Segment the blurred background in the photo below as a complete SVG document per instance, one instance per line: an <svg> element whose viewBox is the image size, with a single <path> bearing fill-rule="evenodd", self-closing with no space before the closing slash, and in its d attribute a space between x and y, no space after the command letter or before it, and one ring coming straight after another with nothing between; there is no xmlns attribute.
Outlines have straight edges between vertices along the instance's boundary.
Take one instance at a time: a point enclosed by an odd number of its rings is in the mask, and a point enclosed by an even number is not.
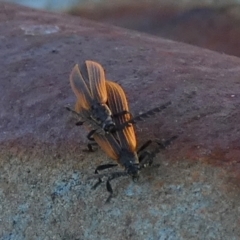
<svg viewBox="0 0 240 240"><path fill-rule="evenodd" d="M96 21L110 24L159 36L165 38L187 43L231 55L240 56L240 0L148 0L66 0L5 0L5 2L12 2L35 8L68 13L69 14L82 17Z"/></svg>

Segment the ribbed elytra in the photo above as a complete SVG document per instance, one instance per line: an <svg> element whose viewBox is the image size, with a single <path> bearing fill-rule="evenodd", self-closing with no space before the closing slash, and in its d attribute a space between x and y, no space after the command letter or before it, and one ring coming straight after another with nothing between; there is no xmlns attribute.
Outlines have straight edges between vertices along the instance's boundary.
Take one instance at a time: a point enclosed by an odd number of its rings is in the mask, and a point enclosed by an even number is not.
<svg viewBox="0 0 240 240"><path fill-rule="evenodd" d="M153 141L149 140L137 151L137 142L133 124L150 117L163 110L172 103L168 102L159 107L150 110L135 117L131 115L125 93L120 85L114 82L105 79L105 73L103 68L99 63L91 61L86 61L80 68L76 64L70 75L70 83L73 91L77 98L77 101L75 107L75 111L67 109L77 114L82 120L77 125L86 125L89 131L87 136L90 140L94 139L96 142L109 157L113 159L116 163L98 166L94 172L97 173L102 170L120 165L125 170L120 172L115 172L108 176L106 184L107 189L110 194L107 201L111 199L113 192L110 181L116 178L123 176L130 175L134 181L138 179L140 170L145 167L151 165L156 154L163 145L165 147L167 144L156 143L160 146L155 151L149 152L144 150ZM102 182L100 177L98 183L93 187L97 187ZM175 136L169 140L169 145L174 138L176 138ZM91 144L89 144L89 149L92 149Z"/></svg>
<svg viewBox="0 0 240 240"><path fill-rule="evenodd" d="M161 146L166 146L159 143L156 143L160 146L153 152L144 151L145 148L149 146L152 142L151 140L147 141L142 147L137 150L137 141L134 129L132 124L130 123L131 117L129 114L127 114L117 116L115 119L116 126L121 126L128 122L128 127L121 128L116 132L111 134L103 135L96 133L93 134L93 138L97 143L109 157L116 161L116 164L107 164L98 166L95 171L96 174L101 170L114 167L119 165L125 170L121 172L115 172L110 175L109 176L106 182L106 186L107 190L110 194L107 200L108 203L112 196L113 192L110 181L116 178L123 176L130 175L135 182L139 177L139 173L141 169L152 164L154 158L157 152L159 152ZM124 110L129 111L128 103L126 99L126 96L122 88L116 83L112 82L108 82L107 86L108 100L108 104L111 111L113 115ZM99 180L94 187L95 189L102 181L100 177ZM177 137L174 136L169 142L168 144Z"/></svg>
<svg viewBox="0 0 240 240"><path fill-rule="evenodd" d="M70 74L70 83L71 87L77 98L77 101L75 106L75 110L79 115L83 121L90 125L90 129L94 130L97 129L103 130L105 132L111 132L115 125L115 124L112 118L112 114L107 104L107 95L105 75L104 70L101 65L96 62L90 61L86 61L79 70L77 63ZM90 138L90 135L87 137Z"/></svg>
<svg viewBox="0 0 240 240"><path fill-rule="evenodd" d="M154 108L146 112L135 117L132 117L131 113L124 108L119 112L113 114L109 106L112 100L109 100L108 92L114 82L106 80L105 76L105 72L103 68L99 63L92 61L87 60L80 68L77 63L71 72L70 77L70 84L73 91L77 98L77 101L75 105L75 111L68 108L67 109L75 113L80 117L81 121L78 122L77 125L85 124L89 130L87 137L90 140L92 140L92 135L96 132L100 134L113 133L131 125L132 124L143 120L152 116L161 111L171 104L171 102L167 102L159 107ZM126 120L117 126L115 119L122 116ZM118 88L122 88L118 85L117 83ZM127 102L125 105L127 106Z"/></svg>

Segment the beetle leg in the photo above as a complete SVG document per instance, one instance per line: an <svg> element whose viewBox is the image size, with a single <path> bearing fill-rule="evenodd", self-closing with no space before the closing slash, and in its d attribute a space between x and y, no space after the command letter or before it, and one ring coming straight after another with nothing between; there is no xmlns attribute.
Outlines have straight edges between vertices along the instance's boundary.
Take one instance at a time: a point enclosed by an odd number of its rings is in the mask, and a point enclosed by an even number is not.
<svg viewBox="0 0 240 240"><path fill-rule="evenodd" d="M110 182L111 181L114 179L124 176L127 176L127 173L125 172L114 172L116 173L112 173L112 175L108 177L108 179L106 183L106 187L108 192L110 193L106 201L106 203L109 203L113 195L113 190L111 185Z"/></svg>
<svg viewBox="0 0 240 240"><path fill-rule="evenodd" d="M110 180L111 180L113 179L109 179L108 181L107 179L106 185L107 191L110 193L106 201L106 203L109 203L111 199L113 194L113 190L111 184L110 185Z"/></svg>
<svg viewBox="0 0 240 240"><path fill-rule="evenodd" d="M149 146L152 142L152 140L149 140L143 144L137 151L137 155L138 154L143 150Z"/></svg>
<svg viewBox="0 0 240 240"><path fill-rule="evenodd" d="M79 121L75 123L76 126L80 126L83 125L84 122L80 121Z"/></svg>
<svg viewBox="0 0 240 240"><path fill-rule="evenodd" d="M78 113L69 107L65 107L66 109L67 110L75 114L79 114Z"/></svg>
<svg viewBox="0 0 240 240"><path fill-rule="evenodd" d="M139 156L140 168L144 168L152 165L153 161L153 159L156 155L156 154L155 150L154 152L150 152L146 151L144 152Z"/></svg>
<svg viewBox="0 0 240 240"><path fill-rule="evenodd" d="M95 170L95 174L98 174L100 170L101 171L109 168L115 167L119 164L102 164L104 165L99 165ZM98 182L91 188L96 189L102 182L101 178L98 178Z"/></svg>
<svg viewBox="0 0 240 240"><path fill-rule="evenodd" d="M93 141L94 142L90 142L87 144L87 148L89 149L85 150L82 151L86 152L94 152L95 150L93 148L94 144L95 146L99 145L97 143Z"/></svg>
<svg viewBox="0 0 240 240"><path fill-rule="evenodd" d="M98 174L100 170L101 171L109 168L115 167L119 164L102 164L104 165L99 165L95 170L95 174Z"/></svg>
<svg viewBox="0 0 240 240"><path fill-rule="evenodd" d="M95 129L91 130L87 135L87 139L91 141L95 141L94 140L92 137L97 130Z"/></svg>

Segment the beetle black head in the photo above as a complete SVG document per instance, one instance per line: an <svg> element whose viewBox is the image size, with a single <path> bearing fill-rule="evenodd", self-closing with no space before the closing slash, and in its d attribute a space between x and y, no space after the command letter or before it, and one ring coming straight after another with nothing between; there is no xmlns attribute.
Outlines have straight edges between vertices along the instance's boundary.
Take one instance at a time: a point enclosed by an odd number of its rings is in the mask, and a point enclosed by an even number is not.
<svg viewBox="0 0 240 240"><path fill-rule="evenodd" d="M140 169L138 164L135 164L133 165L128 166L127 171L127 172L132 178L135 183L139 178Z"/></svg>

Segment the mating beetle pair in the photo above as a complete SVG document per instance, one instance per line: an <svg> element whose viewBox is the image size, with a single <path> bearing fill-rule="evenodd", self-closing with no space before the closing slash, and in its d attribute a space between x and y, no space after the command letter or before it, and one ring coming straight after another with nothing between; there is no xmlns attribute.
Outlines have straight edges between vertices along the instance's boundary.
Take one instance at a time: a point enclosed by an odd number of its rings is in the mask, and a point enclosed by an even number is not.
<svg viewBox="0 0 240 240"><path fill-rule="evenodd" d="M104 69L99 63L91 61L86 61L80 68L76 64L70 75L70 83L73 91L77 97L77 101L75 107L75 111L82 120L77 125L84 124L89 131L87 138L96 142L108 156L117 162L117 164L107 164L98 166L95 171L96 175L101 170L113 167L119 165L123 167L124 171L118 172L114 172L108 176L106 184L107 189L110 194L107 201L111 199L113 192L110 181L116 178L123 176L130 175L134 180L138 179L140 170L145 167L152 164L153 158L158 151L151 153L143 150L152 142L149 140L137 151L137 142L135 133L133 123L140 121L161 111L171 104L171 101L136 117L132 117L131 113L130 113L126 96L121 86L114 82L106 80ZM99 174L99 180L95 187L99 185L102 181ZM92 150L92 145L89 143L89 150ZM170 141L165 143L166 144L170 144ZM175 138L174 136L171 140Z"/></svg>

